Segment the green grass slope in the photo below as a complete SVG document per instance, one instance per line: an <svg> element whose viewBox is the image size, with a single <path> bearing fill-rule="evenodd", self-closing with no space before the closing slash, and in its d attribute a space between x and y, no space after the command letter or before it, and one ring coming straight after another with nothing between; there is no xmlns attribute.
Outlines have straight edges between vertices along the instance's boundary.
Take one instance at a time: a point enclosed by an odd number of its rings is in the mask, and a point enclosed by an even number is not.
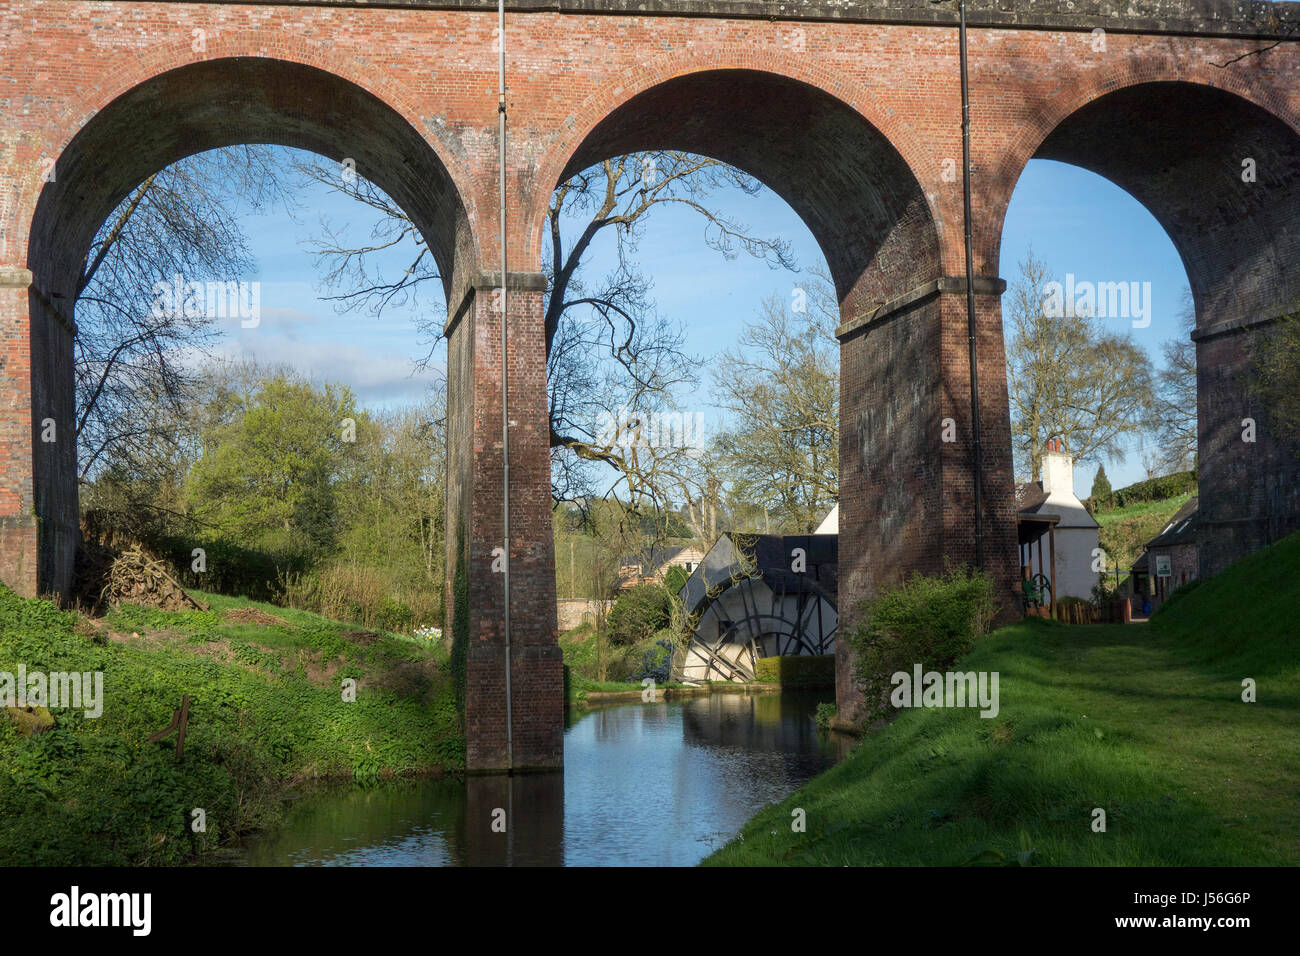
<svg viewBox="0 0 1300 956"><path fill-rule="evenodd" d="M321 777L371 778L392 774L454 770L463 766L464 742L459 734L454 693L440 654L416 640L384 632L358 630L311 614L217 595L199 594L212 610L168 613L127 606L95 622L0 588L0 671L103 671L103 716L91 720L80 710L52 709L53 729L27 737L0 707L0 864L175 864L196 860L239 835L276 823L283 790L303 779ZM183 763L174 758L175 735L150 745L146 738L167 726L184 693L192 699ZM356 701L343 701L343 679L357 680ZM194 832L194 809L204 810L206 832Z"/></svg>
<svg viewBox="0 0 1300 956"><path fill-rule="evenodd" d="M1098 512L1093 516L1099 525L1099 542L1112 563L1116 561L1125 574L1143 551L1144 545L1160 533L1176 513L1194 494L1189 492L1184 494L1158 501L1138 502L1127 507Z"/></svg>
<svg viewBox="0 0 1300 956"><path fill-rule="evenodd" d="M1294 865L1300 862L1300 650L1295 612L1300 603L1300 535L1294 535L1171 599L1150 624L1072 626L1029 620L987 636L956 669L1000 672L1000 713L983 719L975 709L910 710L860 743L843 763L812 781L781 804L764 810L706 864L937 865ZM791 831L795 808L806 813L806 833ZM1255 681L1257 702L1242 702L1245 679ZM1106 832L1093 832L1094 809L1106 811Z"/></svg>

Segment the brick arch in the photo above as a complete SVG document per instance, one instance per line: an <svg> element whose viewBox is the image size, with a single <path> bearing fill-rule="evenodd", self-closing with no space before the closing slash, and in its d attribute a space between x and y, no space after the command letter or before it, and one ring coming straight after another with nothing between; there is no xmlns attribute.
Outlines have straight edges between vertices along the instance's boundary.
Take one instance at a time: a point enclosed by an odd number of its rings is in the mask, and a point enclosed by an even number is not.
<svg viewBox="0 0 1300 956"><path fill-rule="evenodd" d="M809 227L826 255L843 309L856 310L888 300L939 273L939 209L921 186L916 173L927 155L911 127L892 111L877 109L867 92L808 57L781 57L769 51L729 45L697 55L659 58L604 84L571 114L538 169L526 226L526 256L539 260L550 192L567 176L613 155L655 148L674 148L710 156L745 170L784 198Z"/></svg>
<svg viewBox="0 0 1300 956"><path fill-rule="evenodd" d="M412 217L438 263L448 295L474 271L475 243L460 187L434 147L399 111L359 85L316 66L268 56L211 57L161 72L121 92L83 124L59 152L55 179L42 189L31 217L26 262L33 278L28 305L31 362L32 508L38 520L36 585L40 590L67 591L77 536L76 450L74 442L41 442L34 432L39 422L51 417L65 435L71 432L75 418L71 320L82 264L96 232L125 196L147 176L190 154L241 143L270 143L307 149L335 160L354 158L357 172L383 188Z"/></svg>
<svg viewBox="0 0 1300 956"><path fill-rule="evenodd" d="M1104 150L1097 149L1090 158L1065 143L1071 123L1091 118L1095 124L1099 115L1109 108L1114 128L1123 129L1122 108L1161 88L1176 88L1188 99L1184 114L1195 128L1211 128L1222 146L1229 135L1203 118L1196 124L1195 106L1219 96L1232 98L1254 111L1251 122L1275 127L1270 137L1280 145L1282 128L1287 126L1300 141L1300 111L1279 85L1253 82L1242 73L1212 67L1201 61L1191 64L1165 63L1160 65L1127 59L1087 76L1087 82L1069 83L1061 93L1041 105L1022 127L984 181L984 194L980 199L990 215L975 226L976 255L991 263L999 262L1002 233L1009 204L1027 163L1033 158L1052 158L1078 165L1111 179L1141 202L1170 234L1196 286L1185 245L1186 235L1175 235L1178 226L1152 196L1137 195L1143 187L1133 188L1135 177L1117 173L1129 182L1117 182L1097 159ZM1135 156L1150 157L1155 146L1135 136L1141 148L1129 151ZM1144 117L1160 117L1160 107L1150 102L1144 104ZM1168 182L1167 168L1151 168L1151 178ZM1176 96L1161 101L1163 106L1177 100ZM1118 152L1128 147L1112 146L1109 152ZM1292 153L1300 148L1297 140Z"/></svg>
<svg viewBox="0 0 1300 956"><path fill-rule="evenodd" d="M539 174L530 236L536 238L545 214L543 203L559 180L605 158L650 149L678 149L713 157L749 172L786 200L813 234L825 255L840 303L840 593L847 596L844 619L850 621L860 599L914 571L939 572L948 560L975 563L972 403L979 403L982 434L982 560L1009 607L1015 578L1015 527L1005 375L995 283L977 276L975 331L982 338L979 392L973 399L967 343L970 330L964 282L944 273L941 199L920 184L934 151L922 151L911 127L899 119L871 115L867 96L812 66L737 54L734 59L700 57L633 80L593 97L571 118ZM837 647L837 694L841 714L851 714L862 702L853 681L850 651Z"/></svg>
<svg viewBox="0 0 1300 956"><path fill-rule="evenodd" d="M77 189L78 205L86 207L80 232L94 231L120 199L144 177L189 154L241 142L262 142L301 147L337 160L347 156L356 159L358 173L381 185L416 220L449 285L454 272L472 273L478 252L472 229L473 189L457 141L447 139L436 129L419 130L407 117L419 115L389 83L373 84L373 90L331 56L207 56L157 71L177 60L173 50L146 57L122 78L99 89L80 117L65 109L61 130L79 127L57 147L58 179L29 200L28 260L34 274L43 273L38 217L58 202L61 186L78 178L78 165L88 153L97 153L95 173L113 182L97 188L105 199L88 203L84 185ZM174 131L149 128L161 122L183 127L188 139L139 145L152 132L164 139ZM266 47L231 36L220 46L234 50ZM105 145L110 129L122 132L123 151ZM297 53L316 52L302 42L284 42ZM175 99L158 107L160 89ZM240 102L222 96L221 91L238 91ZM256 89L264 102L245 102ZM114 156L126 159L119 169L113 166ZM161 109L160 118L141 111Z"/></svg>
<svg viewBox="0 0 1300 956"><path fill-rule="evenodd" d="M1182 71L1133 70L1055 103L1027 130L1005 169L1017 178L1029 158L1041 157L1071 163L1108 178L1140 202L1163 227L1182 259L1195 302L1199 508L1197 517L1199 577L1215 573L1232 561L1300 528L1300 460L1292 451L1296 438L1273 426L1268 408L1252 394L1256 357L1266 350L1277 317L1300 309L1300 117L1281 89L1263 93L1243 77L1204 67ZM1000 184L996 243L1014 181L1008 173ZM1254 181L1242 180L1244 159L1254 160ZM1247 419L1253 423L1255 438L1244 442L1241 429ZM1141 276L1087 277L1124 284Z"/></svg>
<svg viewBox="0 0 1300 956"><path fill-rule="evenodd" d="M188 67L231 58L253 58L312 68L346 82L369 94L416 130L457 187L457 201L463 205L466 220L476 222L474 177L460 140L437 125L424 122L416 98L392 79L326 46L299 35L277 34L269 41L265 32L224 28L206 37L206 49L201 53L192 52L190 35L180 31L180 38L164 42L153 36L143 50L115 47L110 70L103 72L101 82L84 86L79 97L66 105L49 124L56 137L41 143L38 152L58 159L86 126L117 99L164 74ZM8 232L25 240L42 188L35 172L13 208L14 224L22 227ZM464 250L477 256L477 246L464 246ZM475 243L472 232L466 232L465 240Z"/></svg>

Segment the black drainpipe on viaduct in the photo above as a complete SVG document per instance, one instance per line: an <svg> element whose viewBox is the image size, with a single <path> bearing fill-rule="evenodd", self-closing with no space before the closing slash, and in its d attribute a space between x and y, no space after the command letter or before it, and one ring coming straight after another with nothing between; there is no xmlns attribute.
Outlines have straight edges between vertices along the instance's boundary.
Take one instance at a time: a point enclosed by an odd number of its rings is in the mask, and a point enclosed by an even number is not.
<svg viewBox="0 0 1300 956"><path fill-rule="evenodd" d="M969 94L966 0L958 0L962 124L964 228L965 262L969 357L971 388L970 411L973 443L972 458L974 504L975 563L978 570L984 570L983 494L982 453L979 401L979 372L977 354L977 326L973 284L974 280L972 226L972 207ZM941 3L947 0L931 0L931 3Z"/></svg>

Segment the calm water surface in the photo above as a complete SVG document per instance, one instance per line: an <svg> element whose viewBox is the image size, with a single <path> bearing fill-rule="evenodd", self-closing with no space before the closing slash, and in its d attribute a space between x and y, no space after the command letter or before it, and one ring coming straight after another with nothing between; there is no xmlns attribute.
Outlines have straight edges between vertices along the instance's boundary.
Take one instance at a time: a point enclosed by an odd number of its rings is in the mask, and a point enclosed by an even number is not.
<svg viewBox="0 0 1300 956"><path fill-rule="evenodd" d="M538 775L401 782L329 790L303 797L288 815L285 826L271 837L250 843L240 855L247 865L381 865L404 866L483 865L693 865L729 840L764 804L781 800L812 777L833 765L847 749L846 740L817 730L814 717L816 704L830 693L770 695L722 694L662 704L609 706L584 714L565 730L565 772ZM506 810L506 833L492 832L492 819L497 808Z"/></svg>

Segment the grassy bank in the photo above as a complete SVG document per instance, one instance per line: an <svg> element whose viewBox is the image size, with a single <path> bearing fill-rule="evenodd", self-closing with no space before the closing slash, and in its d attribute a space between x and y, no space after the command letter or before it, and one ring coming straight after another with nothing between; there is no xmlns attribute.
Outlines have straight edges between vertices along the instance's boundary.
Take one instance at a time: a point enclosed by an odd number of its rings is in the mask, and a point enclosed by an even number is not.
<svg viewBox="0 0 1300 956"><path fill-rule="evenodd" d="M585 703L589 694L605 694L635 692L639 694L643 688L640 681L628 681L627 676L639 672L647 654L658 655L663 654L654 642L663 635L655 635L636 644L619 646L607 640L601 641L594 626L587 623L561 634L559 640L564 662L568 670L568 698L571 705ZM685 686L665 683L658 683L660 689Z"/></svg>
<svg viewBox="0 0 1300 956"><path fill-rule="evenodd" d="M972 709L907 710L885 728L864 738L846 761L751 820L738 838L706 861L711 864L956 865L972 863L1050 865L1244 865L1300 863L1300 645L1293 618L1300 590L1300 536L1293 536L1170 600L1151 624L1072 626L1033 620L1001 630L982 640L957 668L1000 673L1000 713L988 720ZM806 811L806 833L791 832L792 810ZM1242 702L1244 678L1257 682L1257 703ZM1093 832L1094 809L1106 811L1106 832Z"/></svg>
<svg viewBox="0 0 1300 956"><path fill-rule="evenodd" d="M178 864L201 859L214 848L277 821L282 794L294 783L311 778L373 779L380 776L448 771L463 768L464 752L451 685L439 651L411 638L339 624L310 613L195 592L212 610L168 613L128 606L94 621L0 589L0 671L103 672L103 715L94 720L75 709L52 709L53 728L30 737L0 708L0 864ZM183 763L176 762L174 735L151 745L146 738L169 725L183 693L192 697ZM203 809L207 832L193 832L194 809ZM344 702L343 681L356 680L355 702Z"/></svg>
<svg viewBox="0 0 1300 956"><path fill-rule="evenodd" d="M1099 511L1093 515L1099 526L1099 542L1112 563L1117 562L1124 575L1142 553L1145 543L1158 535L1177 512L1194 494L1189 492L1165 500L1136 502L1125 507Z"/></svg>

